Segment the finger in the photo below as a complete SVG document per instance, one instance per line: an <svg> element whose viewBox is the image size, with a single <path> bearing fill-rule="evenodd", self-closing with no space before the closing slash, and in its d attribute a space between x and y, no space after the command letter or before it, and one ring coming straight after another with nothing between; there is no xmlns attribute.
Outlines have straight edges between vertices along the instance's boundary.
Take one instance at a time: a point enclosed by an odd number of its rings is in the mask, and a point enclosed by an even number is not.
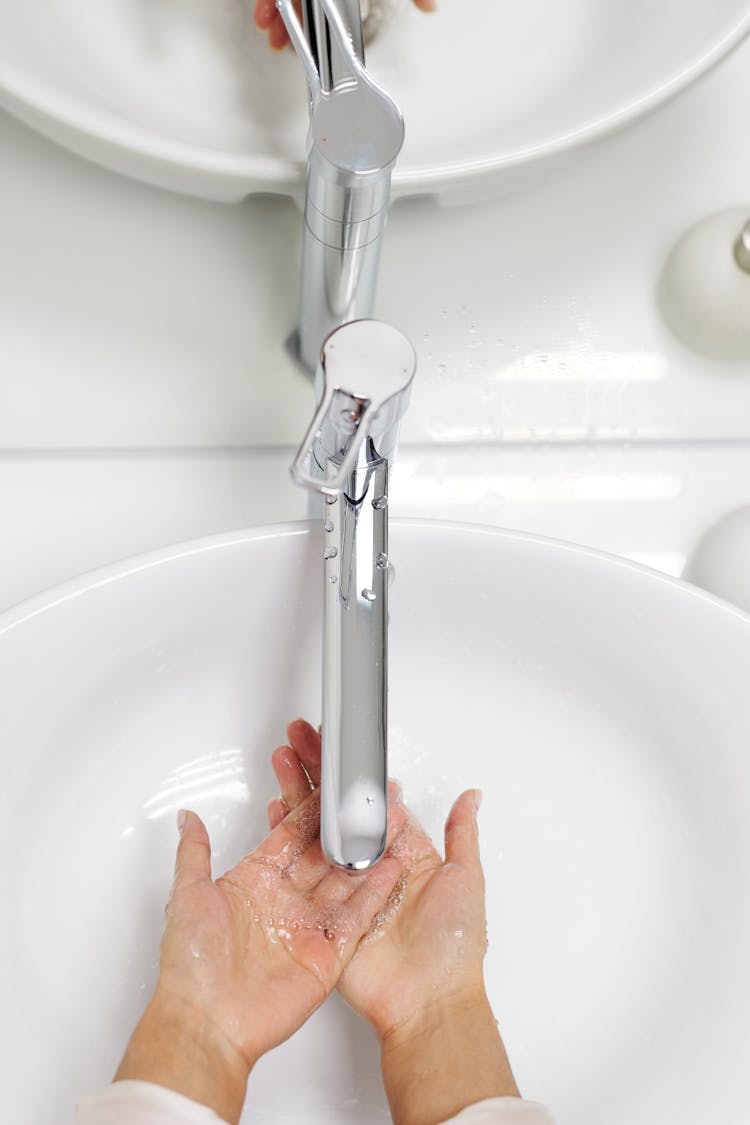
<svg viewBox="0 0 750 1125"><path fill-rule="evenodd" d="M283 800L289 810L294 809L308 797L313 788L312 784L295 750L288 746L281 746L274 751L271 761L281 792Z"/></svg>
<svg viewBox="0 0 750 1125"><path fill-rule="evenodd" d="M286 27L280 14L275 12L273 18L268 27L268 41L271 48L278 51L282 50L290 41Z"/></svg>
<svg viewBox="0 0 750 1125"><path fill-rule="evenodd" d="M288 881L288 888L298 894L309 895L311 891L331 869L331 865L322 853L319 840L320 816L320 798L317 789L300 805L286 815L251 853L243 857L224 878L241 886L249 886L258 876L258 867L272 870L276 876Z"/></svg>
<svg viewBox="0 0 750 1125"><path fill-rule="evenodd" d="M409 818L409 811L400 799L400 789L397 782L389 781L389 799L387 825L386 848L391 846L404 829Z"/></svg>
<svg viewBox="0 0 750 1125"><path fill-rule="evenodd" d="M468 868L475 867L480 864L477 819L477 814L482 795L481 790L473 789L463 792L453 805L448 817L445 828L445 851L446 861Z"/></svg>
<svg viewBox="0 0 750 1125"><path fill-rule="evenodd" d="M267 811L269 830L272 831L284 820L289 811L284 801L280 798L275 798L268 802Z"/></svg>
<svg viewBox="0 0 750 1125"><path fill-rule="evenodd" d="M271 860L275 866L289 874L296 889L306 890L311 883L316 883L330 867L322 855L319 843L320 815L320 792L316 790L282 820L258 846L248 859Z"/></svg>
<svg viewBox="0 0 750 1125"><path fill-rule="evenodd" d="M211 853L209 837L204 824L197 814L188 810L181 810L178 814L178 826L180 837L176 857L174 885L175 889L206 879L211 879Z"/></svg>
<svg viewBox="0 0 750 1125"><path fill-rule="evenodd" d="M268 29L277 11L276 7L275 0L257 0L254 13L254 20L256 27L264 31Z"/></svg>
<svg viewBox="0 0 750 1125"><path fill-rule="evenodd" d="M293 748L314 786L320 785L321 761L321 733L304 720L298 719L287 726L287 734L291 747Z"/></svg>
<svg viewBox="0 0 750 1125"><path fill-rule="evenodd" d="M432 12L436 10L437 5L435 0L413 0L417 8L424 12Z"/></svg>
<svg viewBox="0 0 750 1125"><path fill-rule="evenodd" d="M386 856L367 871L366 875L355 885L355 889L348 900L340 909L340 916L346 927L346 939L340 947L340 954L345 965L353 957L360 939L369 931L376 916L385 909L402 874L402 866L399 860L391 856Z"/></svg>

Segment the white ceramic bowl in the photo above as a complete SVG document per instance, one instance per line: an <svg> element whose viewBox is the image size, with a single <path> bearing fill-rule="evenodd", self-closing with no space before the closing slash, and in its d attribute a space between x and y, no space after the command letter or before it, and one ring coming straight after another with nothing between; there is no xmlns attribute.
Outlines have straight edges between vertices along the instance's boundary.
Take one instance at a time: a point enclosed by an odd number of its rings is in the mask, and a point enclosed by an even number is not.
<svg viewBox="0 0 750 1125"><path fill-rule="evenodd" d="M399 523L392 529L391 769L403 782L406 799L437 835L454 794L470 784L483 787L482 846L488 884L488 985L523 1093L549 1103L560 1125L737 1124L745 1119L748 1048L750 807L750 617L676 580L569 545L479 528ZM263 832L266 802L275 790L268 756L292 716L319 717L321 537L305 524L260 529L175 548L93 574L33 601L0 618L0 754L0 891L5 916L0 938L4 1119L34 1125L66 1120L75 1095L107 1082L155 979L158 946L175 847L175 810L189 804L207 818L217 873L251 847ZM247 1120L332 1125L387 1120L374 1041L353 1013L332 997L296 1037L264 1059L250 1079Z"/></svg>
<svg viewBox="0 0 750 1125"><path fill-rule="evenodd" d="M737 44L750 27L748 0L568 0L556 4L538 0L512 5L490 0L441 0L439 12L425 17L407 0L402 0L367 55L372 71L401 105L407 124L407 140L394 177L394 195L428 194L458 200L509 188L547 159L569 151L641 116L693 81ZM212 199L234 200L256 191L301 194L306 126L306 100L300 67L290 53L274 57L250 20L253 5L243 0L188 0L145 3L141 0L24 0L0 0L0 103L46 135L102 164L155 184Z"/></svg>

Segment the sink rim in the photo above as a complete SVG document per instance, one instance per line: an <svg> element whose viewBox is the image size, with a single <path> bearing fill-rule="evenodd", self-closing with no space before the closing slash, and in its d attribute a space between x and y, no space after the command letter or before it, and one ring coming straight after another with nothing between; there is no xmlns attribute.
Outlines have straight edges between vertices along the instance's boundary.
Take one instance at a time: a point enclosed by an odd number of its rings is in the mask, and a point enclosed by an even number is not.
<svg viewBox="0 0 750 1125"><path fill-rule="evenodd" d="M225 142L215 147L200 139L183 138L163 127L152 129L149 122L126 116L118 105L87 100L75 86L60 90L58 76L48 77L25 73L11 58L0 59L0 106L55 142L93 162L147 183L205 200L238 201L250 195L272 193L300 200L304 192L304 158L266 148L259 152L246 152ZM513 188L515 171L522 177L542 163L591 144L652 112L699 79L735 49L750 32L750 11L726 14L727 30L712 32L706 48L695 45L662 76L654 76L633 89L612 96L602 109L589 109L580 120L516 142L489 156L479 153L459 159L424 156L394 170L393 198L443 196L449 201L488 197L504 187Z"/></svg>
<svg viewBox="0 0 750 1125"><path fill-rule="evenodd" d="M309 519L251 526L247 528L199 537L137 554L90 570L31 596L0 614L0 640L27 621L83 595L90 590L110 584L135 573L164 565L171 561L249 542L314 534L320 530L321 521ZM390 527L410 527L426 530L470 533L497 540L535 545L573 554L604 566L651 579L677 591L680 595L710 607L750 626L750 613L724 599L686 581L625 557L564 539L472 521L441 520L432 518L391 517Z"/></svg>

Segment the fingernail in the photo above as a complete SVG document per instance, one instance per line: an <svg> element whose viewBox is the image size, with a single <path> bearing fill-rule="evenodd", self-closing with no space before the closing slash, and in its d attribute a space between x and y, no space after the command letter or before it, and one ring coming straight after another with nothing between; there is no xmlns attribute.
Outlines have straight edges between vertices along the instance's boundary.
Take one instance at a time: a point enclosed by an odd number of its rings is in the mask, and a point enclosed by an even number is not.
<svg viewBox="0 0 750 1125"><path fill-rule="evenodd" d="M481 806L483 798L483 791L480 789L474 789L473 793L474 795L474 804L475 812L478 812Z"/></svg>
<svg viewBox="0 0 750 1125"><path fill-rule="evenodd" d="M180 809L177 814L177 826L180 837L181 835L182 837L187 821L188 814L186 809Z"/></svg>
<svg viewBox="0 0 750 1125"><path fill-rule="evenodd" d="M398 802L402 802L403 792L401 784L398 780L394 779L393 778L393 782L395 790L395 800Z"/></svg>

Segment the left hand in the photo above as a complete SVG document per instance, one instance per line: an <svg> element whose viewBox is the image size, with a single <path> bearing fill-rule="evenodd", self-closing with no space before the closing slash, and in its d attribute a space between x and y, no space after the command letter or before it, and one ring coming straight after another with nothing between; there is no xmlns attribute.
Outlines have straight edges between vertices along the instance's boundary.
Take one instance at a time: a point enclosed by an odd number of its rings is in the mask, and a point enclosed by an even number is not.
<svg viewBox="0 0 750 1125"><path fill-rule="evenodd" d="M256 849L215 882L211 879L209 839L204 825L196 813L184 812L172 894L168 904L157 991L131 1042L116 1078L139 1078L161 1084L211 1106L228 1121L239 1120L247 1075L260 1056L292 1035L331 992L375 915L384 907L401 873L401 863L391 857L359 877L332 867L324 857L319 842L319 793L313 792ZM202 1068L221 1076L220 1089L202 1089ZM208 1068L200 1066L202 1056L211 1062Z"/></svg>

